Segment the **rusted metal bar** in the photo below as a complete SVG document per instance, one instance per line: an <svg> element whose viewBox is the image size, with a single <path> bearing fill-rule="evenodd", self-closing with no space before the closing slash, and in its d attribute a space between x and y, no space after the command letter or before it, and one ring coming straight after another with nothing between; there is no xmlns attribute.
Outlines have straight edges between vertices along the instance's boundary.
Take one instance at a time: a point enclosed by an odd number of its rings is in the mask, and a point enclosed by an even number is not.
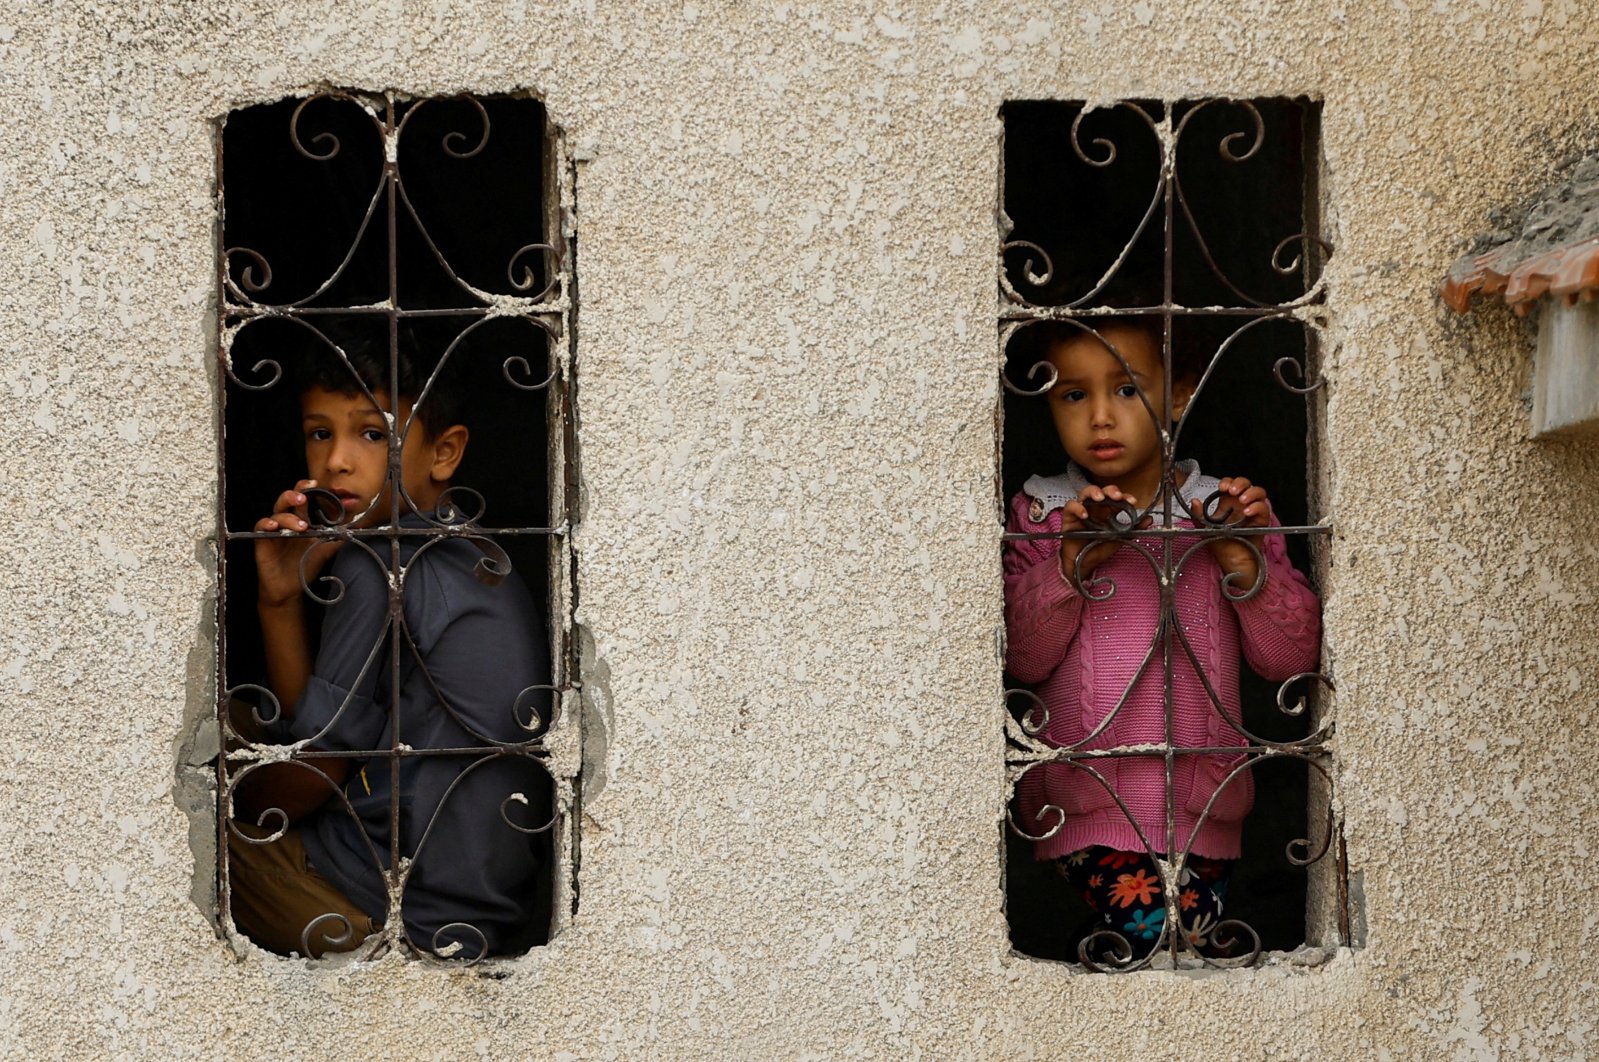
<svg viewBox="0 0 1599 1062"><path fill-rule="evenodd" d="M1076 770L1104 789L1139 835L1148 855L1162 870L1165 918L1156 944L1139 957L1131 941L1113 929L1100 928L1081 941L1077 958L1091 969L1121 972L1145 968L1161 953L1174 965L1234 966L1260 961L1262 940L1248 924L1233 918L1218 924L1215 930L1245 945L1227 959L1201 953L1181 930L1178 873L1189 859L1185 848L1226 786L1268 760L1292 759L1321 774L1330 788L1332 716L1324 712L1305 736L1275 741L1253 733L1223 711L1221 699L1179 623L1175 585L1187 558L1205 544L1225 540L1243 544L1255 558L1259 575L1251 588L1222 585L1225 598L1245 601L1265 584L1262 535L1325 536L1332 528L1324 522L1272 527L1232 527L1216 517L1217 492L1194 515L1179 503L1176 449L1193 403L1173 421L1158 417L1153 397L1134 381L1158 433L1162 466L1160 495L1136 507L1111 503L1080 532L1005 532L1006 543L1050 539L1112 542L1143 559L1159 585L1159 615L1150 645L1134 647L1143 659L1114 706L1085 735L1066 746L1047 740L1049 709L1030 689L1007 690L1007 701L1020 699L1026 707L1006 714L1007 772L1011 796L1022 779L1034 770ZM1258 105L1248 100L1203 100L1191 103L1167 102L1156 113L1127 100L1113 106L1130 116L1129 127L1152 136L1160 148L1155 187L1134 230L1085 294L1061 302L1033 301L1059 274L1050 250L1035 240L1013 237L1001 179L997 318L1002 355L1021 330L1055 321L1097 336L1096 320L1139 315L1158 319L1163 370L1161 409L1173 410L1173 322L1182 319L1236 319L1244 322L1215 350L1197 384L1195 397L1238 337L1256 326L1277 320L1305 331L1307 362L1324 314L1325 291L1310 255L1330 256L1333 248L1315 232L1315 206L1306 204L1304 230L1278 241L1268 263L1278 276L1302 276L1303 292L1276 303L1245 290L1213 252L1182 183L1178 150L1196 115L1220 103L1235 107L1246 127L1223 135L1215 149L1225 164L1244 162L1258 152L1271 133ZM1094 763L1141 757L1161 760L1166 817L1155 837L1148 834ZM1173 670L1185 658L1200 677L1209 701L1242 744L1184 746L1177 741ZM1241 758L1210 798L1188 841L1178 836L1175 772L1184 758L1207 756ZM1160 675L1164 738L1138 745L1097 747L1146 674ZM1134 257L1136 246L1155 223L1161 225L1161 302L1116 306L1100 298ZM1226 305L1186 306L1177 301L1176 243L1179 232L1193 242L1203 266L1234 300ZM1331 813L1318 841L1302 837L1290 843L1285 856L1296 867L1320 860L1337 840L1339 933L1349 942L1346 851ZM1080 105L1069 128L1071 152L1084 167L1105 168L1118 160L1118 145L1105 136L1083 145L1080 132L1088 108ZM1323 386L1297 357L1287 356L1276 359L1271 371L1283 392L1299 399ZM1055 368L1046 360L1029 366L1023 383L1001 372L1005 390L1022 398L1047 396L1056 384ZM1026 828L1007 810L1009 828L1030 841L1046 840L1065 827L1067 812L1047 804ZM1104 602L1116 592L1107 577L1082 575L1083 552L1066 576L1084 599ZM1278 687L1277 708L1286 717L1303 714L1306 702L1288 703L1290 685L1307 682L1333 689L1325 674L1294 675ZM1104 347L1126 366L1121 354L1108 342ZM1290 262L1283 259L1289 248L1299 249ZM1308 140L1295 145L1306 156Z"/></svg>
<svg viewBox="0 0 1599 1062"><path fill-rule="evenodd" d="M216 702L219 722L229 741L218 759L219 908L222 930L231 928L227 849L234 791L241 777L266 762L291 761L313 770L319 760L355 757L371 768L385 764L390 779L388 867L378 864L391 904L381 930L360 947L368 957L397 946L411 955L472 961L485 958L488 938L476 927L460 923L441 928L432 941L411 941L399 909L408 877L431 832L430 823L412 851L402 841L401 766L406 761L451 756L471 760L444 793L442 809L463 777L487 763L515 758L536 765L558 785L573 781L556 775L545 737L558 716L562 697L573 689L569 601L547 623L557 650L551 684L527 688L507 709L526 740L495 740L455 713L405 629L404 578L408 566L435 541L465 537L483 550L478 577L489 583L509 574L510 558L491 536L534 536L548 539L559 566L570 569L568 470L551 479L550 509L559 524L484 529L476 522L485 509L480 494L453 486L423 527L400 527L400 516L411 507L401 476L401 451L410 423L399 421L400 327L405 320L458 318L467 323L431 373L441 372L463 338L479 325L498 318L518 318L530 324L544 346L547 371L541 380L522 354L504 358L504 385L523 391L544 391L566 418L551 430L569 431L571 346L559 341L571 334L571 236L546 203L540 237L521 246L505 265L507 291L483 291L466 282L440 249L404 188L400 147L410 121L429 101L333 89L300 101L288 122L288 139L299 156L325 165L345 165L338 136L325 130L305 138L309 107L323 100L360 109L383 140L384 157L372 197L339 264L304 297L284 302L265 301L276 280L270 262L257 250L228 244L222 126L217 129L218 460L226 467L229 389L266 390L279 385L284 368L271 356L259 359L241 380L232 361L239 332L263 320L289 320L316 333L319 321L367 317L386 321L388 341L388 508L382 526L352 528L336 497L307 536L362 546L383 566L390 583L385 634L391 741L383 748L352 752L270 744L235 730L229 719L230 703L239 695L262 695L272 711L255 710L256 722L268 723L279 715L275 697L255 683L228 681L227 544L274 537L281 533L229 529L226 519L226 483L219 479ZM476 744L413 749L399 727L402 665L415 667ZM468 306L405 305L401 285L400 227L402 220L419 232L427 252ZM345 277L381 209L387 292L380 304L311 305ZM450 158L469 159L485 149L493 132L487 108L473 97L462 97L481 123L477 131L447 131L438 147ZM350 930L347 919L331 912L306 925L300 944L308 952ZM542 833L558 824L560 801L546 823L530 827L511 816L512 794L496 810L503 823L524 834ZM480 949L442 944L446 933L483 942ZM301 589L313 601L338 600L315 592L302 571ZM281 810L270 808L261 819L288 823ZM552 700L547 715L533 705L540 694ZM546 126L538 153L548 158L550 135ZM568 171L551 165L550 177L564 181ZM545 283L536 291L535 257ZM571 455L570 439L553 449ZM347 364L343 351L321 338ZM415 405L428 397L425 385Z"/></svg>

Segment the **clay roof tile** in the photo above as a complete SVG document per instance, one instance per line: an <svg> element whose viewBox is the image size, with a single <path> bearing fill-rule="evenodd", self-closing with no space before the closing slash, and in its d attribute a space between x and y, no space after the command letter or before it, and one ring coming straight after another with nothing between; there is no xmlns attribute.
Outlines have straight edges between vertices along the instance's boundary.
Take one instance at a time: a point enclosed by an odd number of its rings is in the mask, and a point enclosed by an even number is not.
<svg viewBox="0 0 1599 1062"><path fill-rule="evenodd" d="M1457 313L1469 312L1474 296L1501 296L1514 311L1523 316L1545 294L1575 302L1599 297L1599 157L1579 165L1571 181L1547 192L1531 208L1520 233L1487 251L1463 257L1455 262L1441 284L1441 299Z"/></svg>

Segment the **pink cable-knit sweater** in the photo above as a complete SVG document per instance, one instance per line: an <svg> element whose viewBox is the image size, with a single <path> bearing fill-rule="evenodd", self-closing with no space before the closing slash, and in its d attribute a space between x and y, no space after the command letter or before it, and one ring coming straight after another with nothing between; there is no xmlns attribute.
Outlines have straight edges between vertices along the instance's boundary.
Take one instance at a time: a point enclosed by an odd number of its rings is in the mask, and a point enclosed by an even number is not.
<svg viewBox="0 0 1599 1062"><path fill-rule="evenodd" d="M1008 671L1018 679L1034 685L1049 712L1041 737L1051 745L1095 750L1166 742L1161 646L1140 675L1139 666L1154 641L1161 611L1157 570L1135 549L1124 545L1096 569L1093 578L1113 580L1117 593L1105 602L1082 598L1059 570L1059 539L1009 540L1004 552ZM1320 601L1287 557L1282 535L1260 537L1268 576L1258 595L1240 604L1222 598L1221 569L1208 548L1197 548L1176 578L1175 613L1227 716L1217 710L1177 637L1172 638L1172 744L1174 748L1241 746L1247 741L1230 721L1240 719L1238 684L1240 654L1261 677L1279 681L1316 668L1320 641ZM1032 768L1019 782L1020 827L1032 835L1047 832L1060 818L1045 806L1060 807L1066 816L1060 830L1034 846L1037 859L1053 859L1094 844L1141 852L1145 845L1111 794L1120 796L1155 852L1168 849L1163 756L1158 754L1078 760L1104 777L1105 786L1072 762ZM1243 820L1254 799L1249 769L1216 792L1243 757L1177 753L1172 769L1176 848L1211 858L1238 858ZM1075 466L1061 476L1031 479L1011 503L1009 532L1059 532L1063 504L1088 482ZM1185 462L1184 504L1215 491L1218 481ZM1124 705L1102 732L1085 741L1132 685ZM1172 552L1174 560L1198 539L1180 535ZM1159 559L1160 540L1149 537L1139 540ZM1201 825L1200 817L1214 794L1215 802ZM1194 526L1184 515L1178 525Z"/></svg>

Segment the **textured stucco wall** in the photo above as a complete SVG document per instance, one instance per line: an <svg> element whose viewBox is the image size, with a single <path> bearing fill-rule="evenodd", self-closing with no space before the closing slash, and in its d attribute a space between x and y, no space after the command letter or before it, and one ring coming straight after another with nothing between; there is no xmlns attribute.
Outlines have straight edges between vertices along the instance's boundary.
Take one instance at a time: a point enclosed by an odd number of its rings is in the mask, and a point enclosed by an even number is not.
<svg viewBox="0 0 1599 1062"><path fill-rule="evenodd" d="M1599 1053L1593 1022L1591 856L1599 847L1592 782L1599 573L1599 454L1587 444L1526 442L1529 339L1501 308L1458 322L1436 308L1435 282L1490 208L1526 200L1599 135L1599 27L1576 0L1037 3L778 4L757 0L668 4L476 2L94 4L9 2L0 8L0 262L1 498L11 524L0 550L0 1043L11 1056L960 1057L1560 1058ZM582 911L557 942L484 978L390 959L361 969L315 968L231 949L192 902L191 823L173 793L184 721L206 705L213 581L212 117L324 83L422 92L536 90L579 154L583 621L609 674L614 733L582 827ZM993 462L996 111L1004 98L1211 95L1322 97L1332 263L1326 419L1332 545L1327 633L1339 684L1339 773L1351 862L1363 871L1368 946L1319 966L1201 976L1092 977L1008 954L994 829L1002 797Z"/></svg>

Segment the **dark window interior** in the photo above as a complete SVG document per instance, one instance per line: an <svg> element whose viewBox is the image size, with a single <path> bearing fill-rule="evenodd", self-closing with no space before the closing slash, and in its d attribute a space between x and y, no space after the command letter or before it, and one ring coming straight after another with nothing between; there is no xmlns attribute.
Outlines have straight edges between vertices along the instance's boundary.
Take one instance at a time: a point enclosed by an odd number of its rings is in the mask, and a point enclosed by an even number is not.
<svg viewBox="0 0 1599 1062"><path fill-rule="evenodd" d="M1126 307L1159 305L1164 287L1164 203L1157 201L1149 225L1111 281L1096 295L1092 290L1132 238L1158 190L1160 147L1150 127L1122 106L1084 114L1077 141L1091 158L1105 159L1104 140L1115 146L1116 159L1103 169L1086 164L1072 149L1072 125L1081 103L1030 100L1004 106L1004 206L1014 226L1006 238L1039 244L1053 259L1054 276L1044 285L1030 285L1023 274L1029 255L1017 249L1005 255L1010 283L1033 304ZM1255 100L1265 128L1257 151L1241 163L1225 159L1219 146L1234 133L1233 152L1243 154L1254 139L1250 117L1239 107L1215 102L1195 115L1177 143L1177 176L1215 269L1174 204L1171 274L1172 302L1194 307L1285 303L1305 293L1321 260L1313 253L1287 274L1272 267L1274 251L1285 237L1314 231L1317 107L1304 99ZM1285 355L1305 363L1309 330L1295 321L1266 321L1242 333L1218 362L1178 443L1178 458L1195 458L1209 475L1243 474L1266 486L1283 525L1307 524L1307 419L1307 400L1280 387L1272 368ZM1289 950L1305 941L1306 870L1284 859L1284 847L1293 839L1321 834L1306 822L1308 768L1295 760L1276 760L1254 769L1258 795L1244 831L1244 854L1234 872L1227 914L1250 922L1267 950ZM1013 946L1031 956L1077 961L1077 943L1091 928L1092 914L1050 864L1035 862L1031 844L1007 830L1006 892ZM1004 394L1001 487L1008 501L1030 474L1063 472L1066 461L1042 399ZM1286 717L1275 708L1277 684L1258 679L1244 667L1241 692L1246 726L1276 741L1305 735L1308 721ZM1249 317L1216 316L1174 318L1172 347L1209 358ZM1007 377L1023 386L1036 354L1022 329L1007 348ZM1168 106L1178 124L1194 104L1134 101L1157 121ZM1310 573L1307 536L1289 535L1288 544L1296 566ZM1294 240L1277 257L1285 265L1305 248Z"/></svg>
<svg viewBox="0 0 1599 1062"><path fill-rule="evenodd" d="M312 150L322 150L321 133L338 137L339 155L328 161L306 159L296 151L288 130L297 99L235 111L223 129L225 247L255 249L270 263L272 283L254 297L278 305L308 297L339 268L378 186L383 154L381 136L355 104L317 100L300 117L301 140ZM475 145L482 123L464 101L430 100L402 135L400 165L406 192L435 244L462 280L487 292L513 292L506 271L518 247L548 241L545 213L544 111L535 100L491 98L482 101L492 123L483 151L470 159L453 158L440 147L452 132L468 139L460 151ZM544 379L552 356L545 336L517 319L499 319L475 329L450 358L463 374L471 441L454 483L477 489L486 499L485 528L549 527L547 392L520 390L505 383L505 360L514 355L527 359L529 371L510 369L523 381ZM285 383L258 391L228 384L225 411L226 522L230 531L246 531L270 509L277 494L304 474L297 394ZM416 226L401 208L395 227L399 306L419 310L467 308L475 304L441 269ZM229 685L258 680L261 667L254 617L255 578L249 542L231 543L228 594ZM309 304L334 309L378 303L388 294L387 210L381 203L341 278ZM232 350L236 373L249 384L269 379L270 369L252 373L255 364L318 349L298 324L265 318L242 329ZM474 318L445 314L406 318L427 369ZM500 541L537 599L547 600L548 567L543 536L503 536ZM342 332L387 335L382 315L334 314L310 319ZM518 259L535 271L533 292L544 288L547 263L538 255ZM230 261L236 280L251 262L236 254Z"/></svg>
<svg viewBox="0 0 1599 1062"><path fill-rule="evenodd" d="M508 375L524 383L543 381L555 367L555 340L523 317L482 318L482 303L455 280L492 294L533 295L545 289L552 263L540 252L517 254L528 245L555 243L546 207L549 166L544 107L537 100L505 97L468 100L400 101L399 178L417 218L383 191L384 136L360 105L348 99L313 99L298 117L298 143L316 159L296 148L295 99L234 111L220 129L224 270L256 303L299 307L298 321L268 315L250 321L237 333L232 350L234 373L244 385L224 378L222 459L225 526L229 532L245 532L271 511L275 497L305 475L298 396L288 377L262 388L297 358L328 355L304 324L338 337L372 336L387 349L391 314L367 311L390 298L419 353L420 372L430 372L465 332L449 361L460 374L471 444L452 484L477 490L486 502L480 526L504 532L495 537L537 601L549 602L549 535L527 531L550 527L549 389L522 390L507 383ZM224 687L265 682L251 541L235 539L225 546ZM551 883L544 881L536 918L523 945L544 942ZM308 614L315 638L316 607Z"/></svg>

